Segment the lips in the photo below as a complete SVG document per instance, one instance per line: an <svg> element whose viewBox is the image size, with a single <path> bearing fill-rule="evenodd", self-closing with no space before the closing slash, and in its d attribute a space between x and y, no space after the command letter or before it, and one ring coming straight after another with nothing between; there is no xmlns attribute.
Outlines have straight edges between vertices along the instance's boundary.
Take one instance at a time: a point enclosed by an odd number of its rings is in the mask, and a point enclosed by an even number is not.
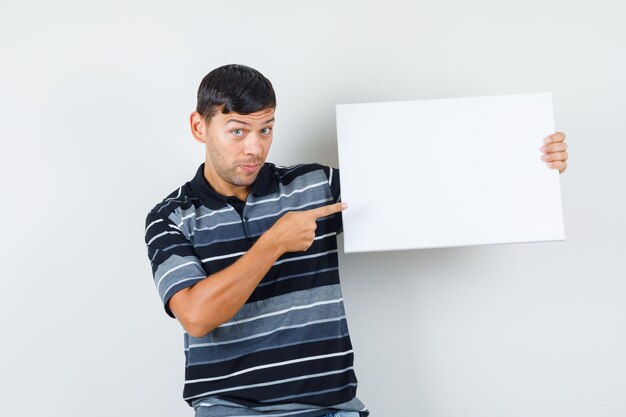
<svg viewBox="0 0 626 417"><path fill-rule="evenodd" d="M257 164L241 164L243 165L239 165L245 172L252 173L256 171L259 167L259 165Z"/></svg>

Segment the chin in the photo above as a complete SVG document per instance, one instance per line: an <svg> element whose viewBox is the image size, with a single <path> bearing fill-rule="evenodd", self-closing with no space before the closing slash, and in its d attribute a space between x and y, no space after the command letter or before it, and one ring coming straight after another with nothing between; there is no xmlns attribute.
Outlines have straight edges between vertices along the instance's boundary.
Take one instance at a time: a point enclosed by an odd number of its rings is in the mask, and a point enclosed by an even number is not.
<svg viewBox="0 0 626 417"><path fill-rule="evenodd" d="M254 174L253 176L241 178L235 178L230 182L233 184L237 186L248 186L252 185L255 181L258 174Z"/></svg>

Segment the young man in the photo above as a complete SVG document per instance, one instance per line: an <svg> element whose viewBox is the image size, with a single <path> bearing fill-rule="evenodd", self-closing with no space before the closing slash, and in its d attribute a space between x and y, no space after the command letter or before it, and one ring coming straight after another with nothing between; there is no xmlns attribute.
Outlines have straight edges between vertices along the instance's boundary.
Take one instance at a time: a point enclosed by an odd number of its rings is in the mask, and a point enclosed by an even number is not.
<svg viewBox="0 0 626 417"><path fill-rule="evenodd" d="M305 417L334 416L349 417L366 416L370 413L356 397L357 380L353 368L353 355L339 282L336 235L341 232L341 211L348 207L340 201L339 175L337 170L317 164L306 164L285 168L264 162L271 146L276 98L270 81L254 69L240 65L226 65L207 73L199 88L197 110L190 115L191 132L196 140L206 146L206 158L193 179L183 185L154 207L147 216L145 237L157 289L168 314L178 319L184 328L186 367L184 398L196 411L196 416L288 416ZM555 133L541 149L550 167L565 171L567 156L563 133Z"/></svg>

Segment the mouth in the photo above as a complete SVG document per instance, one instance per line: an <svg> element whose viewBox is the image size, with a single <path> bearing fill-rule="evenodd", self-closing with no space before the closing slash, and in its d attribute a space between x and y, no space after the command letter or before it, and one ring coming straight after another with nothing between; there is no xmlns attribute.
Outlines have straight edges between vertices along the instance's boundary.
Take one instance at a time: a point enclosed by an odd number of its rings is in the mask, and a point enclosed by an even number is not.
<svg viewBox="0 0 626 417"><path fill-rule="evenodd" d="M240 164L239 167L243 170L248 173L252 173L256 171L257 171L260 166L260 164Z"/></svg>

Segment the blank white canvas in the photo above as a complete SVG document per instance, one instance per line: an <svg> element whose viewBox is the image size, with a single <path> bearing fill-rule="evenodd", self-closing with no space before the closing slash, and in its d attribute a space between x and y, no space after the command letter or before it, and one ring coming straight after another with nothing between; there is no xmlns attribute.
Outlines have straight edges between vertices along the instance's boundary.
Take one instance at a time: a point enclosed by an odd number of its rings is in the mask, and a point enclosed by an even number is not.
<svg viewBox="0 0 626 417"><path fill-rule="evenodd" d="M342 198L350 206L343 214L345 252L378 251L524 242L564 240L564 233L558 170L549 169L540 158L544 138L555 132L551 93L336 105L336 116Z"/></svg>

